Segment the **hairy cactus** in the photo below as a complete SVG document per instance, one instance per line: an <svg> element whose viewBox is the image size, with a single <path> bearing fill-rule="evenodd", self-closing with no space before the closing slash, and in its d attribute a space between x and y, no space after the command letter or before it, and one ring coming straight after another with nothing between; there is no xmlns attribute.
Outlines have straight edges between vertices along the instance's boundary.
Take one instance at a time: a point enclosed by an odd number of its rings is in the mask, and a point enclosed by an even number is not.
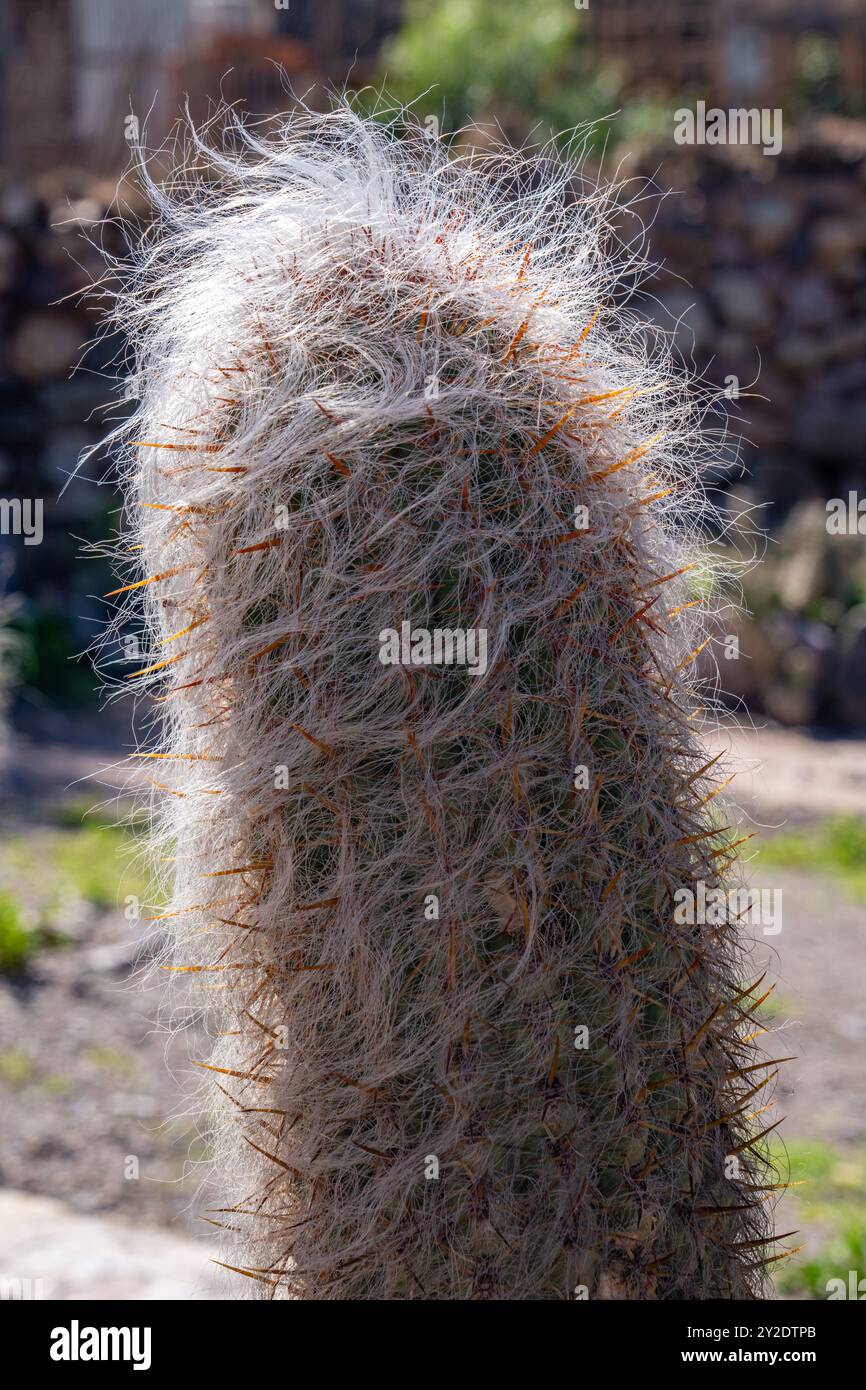
<svg viewBox="0 0 866 1390"><path fill-rule="evenodd" d="M328 115L295 114L267 141L241 129L228 153L196 147L197 173L154 192L159 213L117 307L134 347L137 414L123 430L137 573L117 591L145 601L154 647L136 683L158 693L162 741L148 748L173 877L171 969L194 979L216 1023L206 1082L214 1098L213 1218L239 1295L325 1299L749 1298L762 1292L774 1188L758 1157L764 1063L756 1055L736 923L682 923L674 915L677 889L727 886L734 855L715 811L716 767L701 745L690 682L696 638L688 582L700 489L700 406L670 377L664 345L615 304L636 257L611 234L609 197L576 195L569 170L549 157L468 156L411 131L402 137L341 107Z"/></svg>

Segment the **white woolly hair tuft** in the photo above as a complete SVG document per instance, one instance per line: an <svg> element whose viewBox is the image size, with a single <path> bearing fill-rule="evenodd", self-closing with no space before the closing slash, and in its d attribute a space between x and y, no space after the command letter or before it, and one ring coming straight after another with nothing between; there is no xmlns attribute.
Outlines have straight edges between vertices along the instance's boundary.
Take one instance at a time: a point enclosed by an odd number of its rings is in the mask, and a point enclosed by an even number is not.
<svg viewBox="0 0 866 1390"><path fill-rule="evenodd" d="M200 984L216 1032L208 1079L215 1148L210 1181L239 1295L304 1298L573 1298L733 1297L759 1292L769 1216L745 1115L758 1085L736 924L676 923L672 897L680 886L719 886L733 861L712 817L713 771L695 730L691 681L695 612L688 574L705 510L700 468L713 454L700 430L707 402L672 371L667 340L622 305L643 253L615 234L620 191L593 186L556 154L475 153L365 118L342 103L328 115L297 109L266 139L228 116L229 148L211 149L196 134L188 161L151 194L157 214L116 302L116 318L133 342L135 416L120 429L135 553L117 598L144 603L153 650L132 684L159 697L159 741L150 745L161 849L171 857L172 969ZM487 666L382 664L382 633L411 629L485 631Z"/></svg>

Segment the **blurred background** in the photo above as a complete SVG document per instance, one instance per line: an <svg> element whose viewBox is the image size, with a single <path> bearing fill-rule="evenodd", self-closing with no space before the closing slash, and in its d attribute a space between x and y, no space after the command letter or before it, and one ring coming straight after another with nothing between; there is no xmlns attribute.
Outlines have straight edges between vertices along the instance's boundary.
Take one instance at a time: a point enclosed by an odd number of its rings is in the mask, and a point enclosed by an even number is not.
<svg viewBox="0 0 866 1390"><path fill-rule="evenodd" d="M153 894L140 861L140 827L123 819L131 775L121 764L133 744L129 701L103 706L86 650L105 622L110 573L85 547L110 535L118 505L110 456L98 451L64 490L83 448L98 443L123 406L111 387L125 360L122 333L97 334L100 296L84 296L105 271L99 247L123 259L118 205L134 231L149 215L128 170L131 117L153 151L170 135L185 100L200 121L221 97L256 118L287 108L293 92L324 108L334 88L407 99L445 135L472 121L471 142L545 140L586 122L585 167L635 181L654 266L637 303L672 335L681 358L728 398L729 438L719 455L715 496L724 520L712 542L721 550L760 527L759 560L743 578L745 613L725 612L711 652L720 669L726 709L713 741L730 752L745 831L762 830L748 870L753 884L784 889L784 930L755 944L755 964L777 987L762 1008L773 1055L787 1056L776 1094L785 1142L772 1140L780 1168L801 1184L784 1197L779 1230L800 1229L775 1267L780 1297L826 1298L828 1278L866 1277L866 532L858 534L856 504L866 488L866 6L850 0L472 0L0 0L0 678L3 797L0 834L0 1281L42 1280L46 1297L215 1297L206 1226L193 1212L198 1166L208 1153L184 1079L201 1040L192 1012L177 1006L167 1031L156 992L142 989L132 971L158 943ZM770 156L757 144L677 144L675 112L697 104L781 112L782 148ZM43 499L42 543L15 533L15 499ZM854 499L846 534L828 531L827 501ZM120 642L111 660L119 681L139 664L135 646Z"/></svg>

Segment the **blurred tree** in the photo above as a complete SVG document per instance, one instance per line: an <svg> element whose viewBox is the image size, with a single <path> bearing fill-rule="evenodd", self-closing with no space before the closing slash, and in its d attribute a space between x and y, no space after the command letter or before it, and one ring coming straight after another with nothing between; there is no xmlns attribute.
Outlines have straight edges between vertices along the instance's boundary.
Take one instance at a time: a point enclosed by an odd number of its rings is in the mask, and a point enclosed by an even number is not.
<svg viewBox="0 0 866 1390"><path fill-rule="evenodd" d="M434 114L442 121L444 130L453 130L470 120L498 119L508 137L519 138L540 124L538 135L557 134L584 122L596 120L613 112L617 103L617 77L611 70L593 71L580 36L581 16L569 0L431 0L409 0L406 19L400 32L383 46L381 72L388 93L412 102L420 115Z"/></svg>
<svg viewBox="0 0 866 1390"><path fill-rule="evenodd" d="M797 79L795 93L800 106L807 108L836 111L843 109L845 105L841 82L841 58L838 43L830 36L814 32L806 32L798 41L796 52L796 71Z"/></svg>

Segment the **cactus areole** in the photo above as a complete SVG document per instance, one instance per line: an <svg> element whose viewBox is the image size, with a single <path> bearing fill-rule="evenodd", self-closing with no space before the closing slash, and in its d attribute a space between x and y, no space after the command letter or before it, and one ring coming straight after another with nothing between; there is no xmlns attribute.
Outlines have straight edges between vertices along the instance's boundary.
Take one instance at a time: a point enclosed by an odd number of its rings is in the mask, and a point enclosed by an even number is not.
<svg viewBox="0 0 866 1390"><path fill-rule="evenodd" d="M157 213L116 306L135 353L135 418L121 428L135 569L116 592L145 607L153 649L133 685L157 696L158 730L143 752L172 881L170 978L192 983L213 1022L213 1055L199 1059L214 1131L205 1214L218 1224L234 1296L307 1299L518 1300L732 1298L760 1296L769 1259L774 1184L760 1157L762 1090L772 1071L750 1042L755 995L733 922L676 921L677 890L727 886L736 852L718 809L719 767L700 744L693 573L703 447L697 398L670 373L666 344L616 303L635 257L612 230L614 199L597 189L581 197L564 162L501 151L482 157L364 119L342 106L329 114L295 113L267 140L242 131L230 152L194 149L196 170L152 190Z"/></svg>

